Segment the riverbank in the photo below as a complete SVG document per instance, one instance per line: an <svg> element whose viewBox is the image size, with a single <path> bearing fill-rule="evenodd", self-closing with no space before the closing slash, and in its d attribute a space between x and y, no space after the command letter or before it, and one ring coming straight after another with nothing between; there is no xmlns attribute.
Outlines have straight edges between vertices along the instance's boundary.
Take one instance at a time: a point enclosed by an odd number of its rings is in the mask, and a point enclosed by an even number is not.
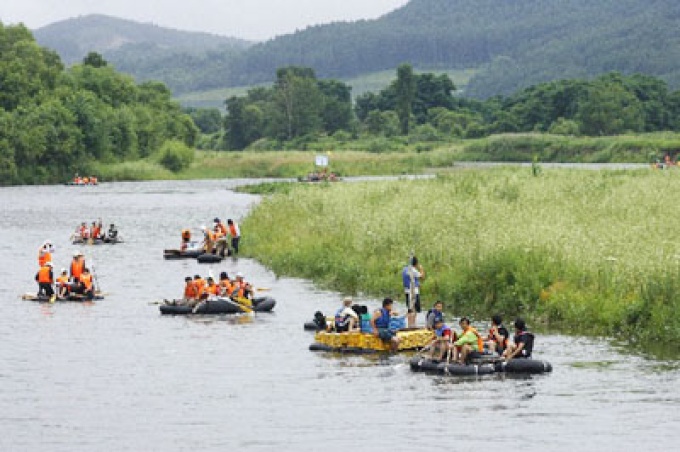
<svg viewBox="0 0 680 452"><path fill-rule="evenodd" d="M541 162L578 163L649 163L656 159L662 159L667 153L674 157L680 146L680 134L669 133L606 137L571 137L541 134L515 134L499 135L479 139L442 142L409 141L409 137L401 137L338 141L328 138L304 144L303 150L276 149L235 152L196 151L193 161L187 168L174 173L153 160L132 161L92 165L86 173L97 174L102 181L138 180L179 180L253 177L294 178L305 175L314 169L315 155L322 154L329 158L331 172L345 176L419 174L450 169L456 162L477 161L516 162L531 162L534 158Z"/></svg>
<svg viewBox="0 0 680 452"><path fill-rule="evenodd" d="M680 173L673 171L589 171L544 169L537 178L527 167L462 171L425 180L296 186L287 185L282 192L269 197L256 207L242 224L247 234L247 252L278 273L313 279L317 284L345 292L402 298L400 271L413 249L425 267L428 276L422 290L426 306L438 299L445 301L451 313L483 319L498 311L509 318L519 314L538 324L581 335L586 334L622 339L634 344L649 342L671 343L680 339L680 321L674 313L680 308L680 245L675 236L680 214L668 195L680 189Z"/></svg>

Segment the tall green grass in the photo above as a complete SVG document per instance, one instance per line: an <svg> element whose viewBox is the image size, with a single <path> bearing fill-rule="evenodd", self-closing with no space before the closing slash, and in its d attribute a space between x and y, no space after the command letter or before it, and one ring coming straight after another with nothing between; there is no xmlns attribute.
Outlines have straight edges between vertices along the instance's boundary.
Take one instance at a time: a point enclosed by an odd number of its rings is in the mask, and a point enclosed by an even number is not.
<svg viewBox="0 0 680 452"><path fill-rule="evenodd" d="M481 318L499 312L509 317L521 314L535 321L567 332L615 337L638 343L661 342L674 343L680 336L680 283L680 241L677 235L680 214L673 197L680 189L680 171L636 171L602 172L570 170L543 170L541 177L534 177L530 169L506 169L458 172L430 180L335 184L291 188L265 199L244 221L245 250L280 274L289 274L313 279L318 283L341 291L402 298L400 271L413 249L427 270L423 293L426 306L438 298L447 302L455 314Z"/></svg>

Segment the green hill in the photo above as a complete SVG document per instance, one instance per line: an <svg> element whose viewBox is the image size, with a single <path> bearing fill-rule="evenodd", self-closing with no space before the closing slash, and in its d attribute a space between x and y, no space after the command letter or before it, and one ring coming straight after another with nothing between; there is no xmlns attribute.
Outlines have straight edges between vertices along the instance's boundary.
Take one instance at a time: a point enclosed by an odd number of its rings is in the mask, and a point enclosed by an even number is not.
<svg viewBox="0 0 680 452"><path fill-rule="evenodd" d="M680 85L680 37L677 25L680 14L680 4L675 0L496 0L411 0L408 4L377 19L314 26L298 32L253 45L241 42L216 50L195 45L177 55L175 47L139 40L102 53L117 67L141 79L157 78L167 83L176 94L239 86L249 86L272 82L277 68L292 65L312 67L320 78L348 79L382 71L391 71L404 61L424 70L474 70L475 74L466 88L466 95L483 98L498 94L509 94L521 88L553 79L594 77L605 72L618 71L624 74L641 73L660 77L675 87ZM74 33L72 41L79 43L99 41ZM142 27L159 28L146 24L136 24ZM105 42L117 42L110 35ZM40 30L35 35L43 42Z"/></svg>

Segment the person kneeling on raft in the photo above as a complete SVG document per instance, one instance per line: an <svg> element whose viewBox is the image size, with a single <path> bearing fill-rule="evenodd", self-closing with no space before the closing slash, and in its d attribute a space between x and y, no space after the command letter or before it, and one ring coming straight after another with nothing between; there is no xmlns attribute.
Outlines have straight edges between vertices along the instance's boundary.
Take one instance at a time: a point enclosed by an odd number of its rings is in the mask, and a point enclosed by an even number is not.
<svg viewBox="0 0 680 452"><path fill-rule="evenodd" d="M521 318L517 318L514 323L515 329L514 344L509 344L503 355L507 363L513 359L517 359L522 358L526 359L531 358L534 341L534 334L528 331L527 330L525 321Z"/></svg>
<svg viewBox="0 0 680 452"><path fill-rule="evenodd" d="M343 306L335 313L335 331L339 333L353 331L360 329L359 321L359 317L352 307L353 301L350 297L343 300Z"/></svg>
<svg viewBox="0 0 680 452"><path fill-rule="evenodd" d="M463 331L459 339L454 342L455 347L458 354L458 362L462 364L466 364L468 360L473 359L480 358L483 351L483 340L477 330L470 325L470 320L466 317L462 317L459 323Z"/></svg>
<svg viewBox="0 0 680 452"><path fill-rule="evenodd" d="M396 351L399 345L400 339L395 333L389 329L390 321L392 313L393 300L389 298L385 298L382 303L382 308L375 311L371 319L371 325L373 329L373 334L385 342L389 342L392 351Z"/></svg>
<svg viewBox="0 0 680 452"><path fill-rule="evenodd" d="M446 325L442 317L437 317L434 321L433 325L434 329L435 337L429 345L425 347L430 350L429 358L436 361L441 361L446 354L448 360L453 353L454 348L453 343L457 339L455 331Z"/></svg>

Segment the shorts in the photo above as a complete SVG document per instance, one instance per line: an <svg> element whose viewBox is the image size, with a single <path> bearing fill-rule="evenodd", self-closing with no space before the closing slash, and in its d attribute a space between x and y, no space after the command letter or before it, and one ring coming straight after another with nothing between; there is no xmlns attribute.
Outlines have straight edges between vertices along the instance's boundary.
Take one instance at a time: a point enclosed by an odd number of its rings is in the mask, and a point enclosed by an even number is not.
<svg viewBox="0 0 680 452"><path fill-rule="evenodd" d="M395 333L388 329L379 329L378 332L378 336L381 340L386 341L390 341L394 337Z"/></svg>
<svg viewBox="0 0 680 452"><path fill-rule="evenodd" d="M414 313L412 312L420 313L421 309L420 294L416 294L415 297L415 306L411 306L410 299L410 294L406 293L405 296L408 313Z"/></svg>

